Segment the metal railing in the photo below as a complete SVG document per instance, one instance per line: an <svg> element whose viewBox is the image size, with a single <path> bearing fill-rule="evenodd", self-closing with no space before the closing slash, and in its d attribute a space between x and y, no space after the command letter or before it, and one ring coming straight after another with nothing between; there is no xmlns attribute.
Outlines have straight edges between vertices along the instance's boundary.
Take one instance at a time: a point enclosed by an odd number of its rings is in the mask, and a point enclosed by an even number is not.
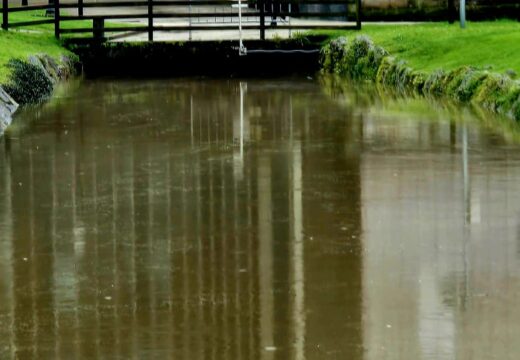
<svg viewBox="0 0 520 360"><path fill-rule="evenodd" d="M238 0L154 0L86 2L82 0L71 1L61 0L54 0L44 4L29 5L26 0L22 0L22 6L9 6L9 0L2 0L2 28L6 30L13 28L46 24L54 24L54 33L57 39L63 34L78 34L91 33L94 38L104 39L106 33L136 32L147 32L149 41L154 41L154 31L195 31L209 31L238 30ZM357 29L361 29L361 0L246 0L240 2L248 7L240 12L242 30L259 30L260 39L265 39L266 30ZM9 20L9 13L45 10L52 18L13 22ZM92 20L92 26L62 27L64 23L78 20ZM308 21L291 22L286 19L320 19L333 17L340 17L349 21ZM310 5L319 7L344 6L339 10L322 10L314 11L306 10ZM138 19L138 24L123 23L120 21ZM155 20L163 20L163 24L156 24ZM111 21L110 26L106 26L106 21Z"/></svg>

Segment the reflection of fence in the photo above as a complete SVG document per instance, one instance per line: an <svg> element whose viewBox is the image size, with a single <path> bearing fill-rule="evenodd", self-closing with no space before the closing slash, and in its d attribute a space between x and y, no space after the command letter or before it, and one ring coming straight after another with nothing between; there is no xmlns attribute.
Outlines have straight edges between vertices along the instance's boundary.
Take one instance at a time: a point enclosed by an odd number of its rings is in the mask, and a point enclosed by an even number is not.
<svg viewBox="0 0 520 360"><path fill-rule="evenodd" d="M237 0L155 0L86 2L79 0L72 2L63 2L56 0L43 5L28 5L26 1L22 2L22 6L9 7L9 0L2 0L2 27L5 31L11 28L44 24L54 24L54 31L57 38L62 34L72 34L91 33L94 38L103 39L105 33L136 32L147 32L149 42L154 40L154 31L207 31L238 30L238 15ZM360 13L361 0L252 0L241 2L249 8L243 10L241 16L244 30L259 30L261 39L265 39L265 32L270 29L291 30L324 29L360 29L361 25ZM35 10L46 10L54 17L32 21L16 22L9 22L9 13ZM68 28L62 26L64 22L75 20L92 20L91 26ZM311 7L302 5L332 5L330 4L342 5L342 11L332 11L333 7L316 7L319 11L308 11ZM320 21L291 22L287 20L296 17L320 19ZM326 22L321 19L339 17L347 19L352 22ZM138 19L136 24L122 24L121 20ZM105 26L106 20L118 22ZM154 20L161 20L163 24L156 24ZM61 10L70 11L67 15Z"/></svg>

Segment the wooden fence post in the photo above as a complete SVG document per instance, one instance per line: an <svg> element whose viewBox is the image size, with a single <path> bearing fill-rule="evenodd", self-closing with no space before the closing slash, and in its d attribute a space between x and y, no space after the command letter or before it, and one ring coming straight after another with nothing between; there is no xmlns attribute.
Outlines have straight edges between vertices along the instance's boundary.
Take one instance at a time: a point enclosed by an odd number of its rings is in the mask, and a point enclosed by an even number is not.
<svg viewBox="0 0 520 360"><path fill-rule="evenodd" d="M83 0L78 0L78 16L82 17L84 15Z"/></svg>
<svg viewBox="0 0 520 360"><path fill-rule="evenodd" d="M60 37L60 0L54 0L54 18L55 32L55 36L58 40Z"/></svg>
<svg viewBox="0 0 520 360"><path fill-rule="evenodd" d="M2 29L7 30L8 30L8 0L3 0L2 3Z"/></svg>
<svg viewBox="0 0 520 360"><path fill-rule="evenodd" d="M447 9L448 22L451 24L452 24L456 21L457 15L455 4L455 0L448 0Z"/></svg>
<svg viewBox="0 0 520 360"><path fill-rule="evenodd" d="M153 40L153 0L148 0L148 41L152 42Z"/></svg>
<svg viewBox="0 0 520 360"><path fill-rule="evenodd" d="M362 0L356 0L356 28L357 30L361 30L362 24L361 18L362 14Z"/></svg>
<svg viewBox="0 0 520 360"><path fill-rule="evenodd" d="M261 40L265 40L265 5L264 0L258 0L258 3L260 7L260 38Z"/></svg>
<svg viewBox="0 0 520 360"><path fill-rule="evenodd" d="M102 18L94 18L93 21L93 36L96 41L100 43L104 41L104 19Z"/></svg>

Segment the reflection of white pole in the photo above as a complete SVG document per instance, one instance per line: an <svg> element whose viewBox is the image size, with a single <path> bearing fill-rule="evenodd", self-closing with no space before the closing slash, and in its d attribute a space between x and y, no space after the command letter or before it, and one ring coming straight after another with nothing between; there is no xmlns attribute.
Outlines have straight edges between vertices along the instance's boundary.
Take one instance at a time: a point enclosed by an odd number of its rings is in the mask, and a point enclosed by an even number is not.
<svg viewBox="0 0 520 360"><path fill-rule="evenodd" d="M306 325L305 302L304 271L304 253L303 230L302 181L302 164L301 143L298 141L293 148L292 170L293 180L292 188L293 232L293 276L294 295L295 293L293 312L295 349L295 360L301 360L305 359L305 331Z"/></svg>
<svg viewBox="0 0 520 360"><path fill-rule="evenodd" d="M290 137L290 141L292 144L293 138L293 112L292 101L292 97L290 94L289 99L289 115L290 127L289 131Z"/></svg>
<svg viewBox="0 0 520 360"><path fill-rule="evenodd" d="M246 84L240 82L240 157L243 161L244 134L244 96L245 88Z"/></svg>
<svg viewBox="0 0 520 360"><path fill-rule="evenodd" d="M469 224L471 216L470 201L469 176L468 153L467 127L468 126L464 125L462 131L462 150L463 172L463 187L464 195L463 193L464 199L464 214L465 222Z"/></svg>
<svg viewBox="0 0 520 360"><path fill-rule="evenodd" d="M470 179L469 168L468 145L468 128L466 124L462 128L462 173L464 184L464 224L469 225L471 222L471 198ZM469 260L468 256L469 236L470 227L468 226L464 226L463 231L463 245L462 254L464 262L464 293L461 300L462 302L462 306L466 306L466 300L469 293Z"/></svg>
<svg viewBox="0 0 520 360"><path fill-rule="evenodd" d="M240 107L238 117L239 118L235 117L233 121L233 145L238 147L238 151L233 150L234 171L234 175L236 180L242 180L244 175L244 145L246 134L244 110L244 102L245 94L247 90L247 83L240 82L239 86L240 94Z"/></svg>
<svg viewBox="0 0 520 360"><path fill-rule="evenodd" d="M193 149L194 143L194 132L193 115L193 96L191 96L190 99L190 118L191 136L191 146Z"/></svg>
<svg viewBox="0 0 520 360"><path fill-rule="evenodd" d="M462 130L462 143L463 172L464 194L464 218L465 224L469 225L471 222L471 207L470 188L469 183L470 179L469 168L468 150L467 127L465 123ZM467 252L469 235L468 233L469 228L464 225L463 232L463 247L464 281L464 291L463 306L465 306L466 297L469 293L469 275L468 273L469 267L468 250Z"/></svg>
<svg viewBox="0 0 520 360"><path fill-rule="evenodd" d="M258 228L259 252L258 256L260 299L260 314L259 321L261 346L263 347L261 359L271 359L275 356L272 351L274 347L273 313L274 309L273 286L273 243L272 210L271 185L271 165L270 158L265 155L258 159L258 177L257 181L258 185Z"/></svg>

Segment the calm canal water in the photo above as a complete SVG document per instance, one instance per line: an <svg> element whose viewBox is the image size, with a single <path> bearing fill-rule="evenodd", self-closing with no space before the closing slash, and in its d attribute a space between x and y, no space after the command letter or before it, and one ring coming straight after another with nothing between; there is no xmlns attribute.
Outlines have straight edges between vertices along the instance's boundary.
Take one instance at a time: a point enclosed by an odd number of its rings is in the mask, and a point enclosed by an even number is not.
<svg viewBox="0 0 520 360"><path fill-rule="evenodd" d="M462 111L454 111L419 100L387 100L306 79L250 80L87 81L47 106L20 114L10 134L0 140L0 359L489 359L519 359L520 347L520 147Z"/></svg>

